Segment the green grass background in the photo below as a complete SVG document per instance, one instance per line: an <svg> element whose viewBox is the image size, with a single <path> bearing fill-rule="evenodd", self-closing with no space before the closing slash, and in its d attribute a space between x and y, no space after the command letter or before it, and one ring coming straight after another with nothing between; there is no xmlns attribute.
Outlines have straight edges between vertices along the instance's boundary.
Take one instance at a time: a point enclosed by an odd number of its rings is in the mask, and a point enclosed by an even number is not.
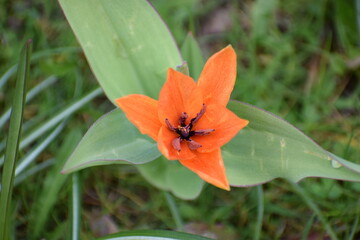
<svg viewBox="0 0 360 240"><path fill-rule="evenodd" d="M297 1L279 0L236 1L232 0L186 0L176 1L154 0L151 2L168 25L177 43L181 45L188 32L192 32L199 42L205 58L227 45L232 44L238 55L238 78L232 98L258 106L283 117L303 131L326 149L344 158L360 163L360 64L359 1L353 0L301 0ZM30 136L57 114L67 109L98 86L69 26L66 21L57 2L36 0L1 0L0 5L0 78L4 77L9 69L18 62L20 49L28 38L32 38L34 55L41 55L32 61L28 89L35 87L51 76L57 80L26 104L24 117L23 138ZM33 138L21 151L19 163L43 142L59 124L63 123L63 129L50 143L16 178L12 206L12 236L18 239L70 239L73 177L59 173L65 161L81 137L97 118L115 107L103 95L99 95L74 113L63 119L42 134ZM80 172L81 218L80 239L88 239L114 231L137 229L177 229L177 224L169 209L167 198L163 192L148 184L132 166L115 165L86 169ZM220 239L253 239L256 231L259 197L258 188L233 188L230 193L207 185L198 199L192 201L174 200L186 230ZM295 187L280 178L263 185L264 212L260 239L329 239L323 224ZM343 182L334 180L310 178L302 181L300 186L317 206L339 239L360 239L360 183ZM14 94L15 74L0 88L0 110L1 116L9 108ZM1 127L0 150L2 156L8 123ZM54 54L53 49L60 49Z"/></svg>

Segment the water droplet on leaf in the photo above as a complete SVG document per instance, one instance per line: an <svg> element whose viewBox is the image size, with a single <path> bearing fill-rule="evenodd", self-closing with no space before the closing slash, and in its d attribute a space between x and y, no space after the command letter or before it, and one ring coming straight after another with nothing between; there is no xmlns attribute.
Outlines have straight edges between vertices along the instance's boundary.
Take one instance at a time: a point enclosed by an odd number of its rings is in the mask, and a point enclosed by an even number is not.
<svg viewBox="0 0 360 240"><path fill-rule="evenodd" d="M338 161L332 160L331 163L332 167L335 168L340 168L342 166Z"/></svg>

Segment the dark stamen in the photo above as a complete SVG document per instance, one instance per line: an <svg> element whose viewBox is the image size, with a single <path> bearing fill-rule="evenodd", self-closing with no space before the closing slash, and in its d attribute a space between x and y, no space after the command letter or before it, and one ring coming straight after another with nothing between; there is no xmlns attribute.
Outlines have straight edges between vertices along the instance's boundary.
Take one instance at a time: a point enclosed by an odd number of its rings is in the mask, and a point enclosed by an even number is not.
<svg viewBox="0 0 360 240"><path fill-rule="evenodd" d="M204 114L206 110L206 106L207 105L203 104L202 108L198 114L197 113L196 117L191 119L190 124L191 127L195 125L198 121Z"/></svg>
<svg viewBox="0 0 360 240"><path fill-rule="evenodd" d="M216 130L214 129L203 129L205 130L201 130L191 131L193 132L193 136L194 135L202 136L207 135Z"/></svg>
<svg viewBox="0 0 360 240"><path fill-rule="evenodd" d="M167 118L166 117L165 122L169 130L173 131L178 132L176 130L178 129L174 127L173 127Z"/></svg>

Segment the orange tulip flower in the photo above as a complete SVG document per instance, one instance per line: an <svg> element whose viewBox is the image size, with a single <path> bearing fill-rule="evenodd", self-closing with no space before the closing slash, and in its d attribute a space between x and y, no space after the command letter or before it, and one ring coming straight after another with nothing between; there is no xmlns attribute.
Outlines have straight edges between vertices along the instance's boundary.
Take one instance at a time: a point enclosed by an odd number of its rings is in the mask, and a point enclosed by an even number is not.
<svg viewBox="0 0 360 240"><path fill-rule="evenodd" d="M205 181L218 187L226 190L230 189L226 175L220 148L229 141L243 128L248 124L247 120L242 119L226 108L228 102L235 83L236 75L236 52L229 46L210 57L206 64L197 83L190 77L172 69L168 70L167 79L160 93L158 101L143 95L135 94L116 99L116 103L125 113L127 117L143 134L147 134L157 142L160 151L168 160L179 160L181 164L197 174Z"/></svg>

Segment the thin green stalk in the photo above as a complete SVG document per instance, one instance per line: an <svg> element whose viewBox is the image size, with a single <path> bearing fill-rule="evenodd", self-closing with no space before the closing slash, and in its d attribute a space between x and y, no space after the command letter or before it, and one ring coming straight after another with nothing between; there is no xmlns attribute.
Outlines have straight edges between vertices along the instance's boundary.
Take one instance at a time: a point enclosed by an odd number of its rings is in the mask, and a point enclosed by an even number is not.
<svg viewBox="0 0 360 240"><path fill-rule="evenodd" d="M174 220L176 225L176 229L179 231L183 231L184 229L184 227L182 219L178 209L173 198L170 193L166 192L164 192L164 195L169 208Z"/></svg>
<svg viewBox="0 0 360 240"><path fill-rule="evenodd" d="M80 218L81 202L80 185L79 174L80 173L76 172L72 174L72 236L71 240L76 240L80 239Z"/></svg>
<svg viewBox="0 0 360 240"><path fill-rule="evenodd" d="M2 177L2 189L0 199L0 239L9 239L10 215L12 191L13 189L15 165L17 157L20 139L24 106L26 91L26 81L28 77L29 69L29 64L31 52L31 40L29 40L22 50L18 69L18 73L16 81L16 85L12 108L13 109L11 114L9 128L9 132L6 145L5 159Z"/></svg>
<svg viewBox="0 0 360 240"><path fill-rule="evenodd" d="M296 183L289 181L295 191L300 195L311 210L315 213L317 217L320 221L323 224L324 228L329 235L332 240L336 240L338 239L335 233L326 219L322 214L319 208L318 207L305 190Z"/></svg>
<svg viewBox="0 0 360 240"><path fill-rule="evenodd" d="M261 232L263 220L264 210L264 203L263 190L262 185L256 186L257 190L258 206L257 219L255 231L254 236L254 240L259 240L261 236Z"/></svg>

